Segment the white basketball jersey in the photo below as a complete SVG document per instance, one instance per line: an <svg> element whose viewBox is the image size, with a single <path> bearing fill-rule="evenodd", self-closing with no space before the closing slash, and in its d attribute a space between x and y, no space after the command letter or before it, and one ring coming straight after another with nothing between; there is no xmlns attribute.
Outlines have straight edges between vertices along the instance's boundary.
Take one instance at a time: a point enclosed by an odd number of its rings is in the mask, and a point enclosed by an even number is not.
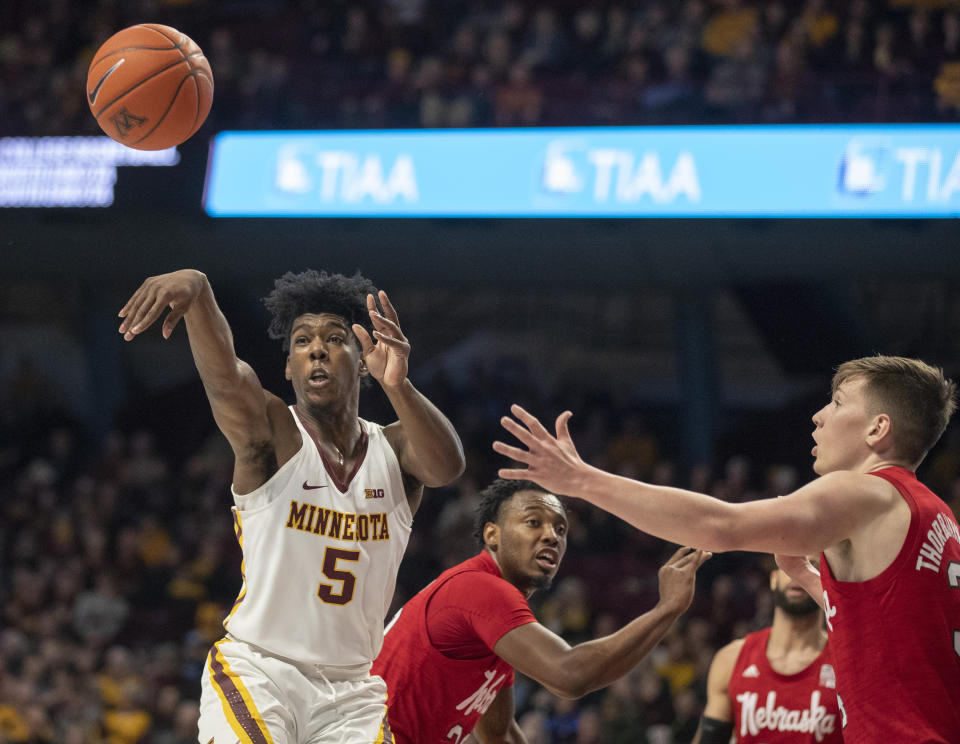
<svg viewBox="0 0 960 744"><path fill-rule="evenodd" d="M412 518L397 459L380 426L360 419L366 446L346 483L339 482L327 466L319 448L291 405L290 409L303 438L303 447L264 484L248 495L235 495L234 520L243 555L243 587L224 625L230 635L279 656L305 663L339 667L370 665L382 646L384 620L394 593L396 577L411 531Z"/></svg>

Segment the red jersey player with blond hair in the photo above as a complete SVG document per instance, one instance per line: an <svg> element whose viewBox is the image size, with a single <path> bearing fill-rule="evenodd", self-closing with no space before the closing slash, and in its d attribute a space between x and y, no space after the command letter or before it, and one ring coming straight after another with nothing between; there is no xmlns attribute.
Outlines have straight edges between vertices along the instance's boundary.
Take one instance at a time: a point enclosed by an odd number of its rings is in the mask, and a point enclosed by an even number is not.
<svg viewBox="0 0 960 744"><path fill-rule="evenodd" d="M535 417L516 405L502 423L526 448L494 442L494 450L527 466L500 470L501 477L530 479L557 493L583 498L657 537L714 551L747 550L779 554L778 563L824 607L847 744L954 744L960 741L960 527L947 505L916 479L915 471L944 430L954 410L956 386L940 370L916 359L876 355L843 363L833 378L831 401L813 416L814 470L821 476L783 498L732 504L686 490L653 485L612 475L583 463L568 432L569 411L559 415L553 437ZM819 574L803 556L821 554Z"/></svg>

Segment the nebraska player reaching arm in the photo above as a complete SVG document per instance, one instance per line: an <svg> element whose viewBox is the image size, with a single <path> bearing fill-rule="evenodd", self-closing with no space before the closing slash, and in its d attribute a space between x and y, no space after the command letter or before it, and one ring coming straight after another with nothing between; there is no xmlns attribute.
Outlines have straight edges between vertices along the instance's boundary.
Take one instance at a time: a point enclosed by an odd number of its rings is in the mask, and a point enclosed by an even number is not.
<svg viewBox="0 0 960 744"><path fill-rule="evenodd" d="M660 600L655 607L612 634L571 647L560 637L538 622L522 625L505 634L493 648L497 655L523 674L538 681L558 697L577 698L613 683L637 665L662 638L673 623L689 606L694 594L696 570L712 555L705 551L680 547L660 569L658 575Z"/></svg>
<svg viewBox="0 0 960 744"><path fill-rule="evenodd" d="M871 430L865 424L860 449L867 454L847 469L831 471L784 498L734 504L684 489L654 485L610 474L585 463L578 454L568 431L569 411L560 414L556 422L556 436L550 434L534 416L515 404L511 409L517 420L504 416L502 423L527 449L494 442L494 450L528 466L500 470L501 478L527 478L559 493L579 497L615 515L653 536L714 551L743 550L799 556L815 554L850 540L859 548L865 533L888 538L870 542L875 549L861 548L863 555L859 561L865 571L875 566L878 559L892 560L906 532L910 509L890 484L866 473L890 464L892 436L889 416L881 414ZM848 398L851 410L865 418L862 399L854 397L860 390L852 388L837 394ZM820 430L837 419L830 404L813 417Z"/></svg>

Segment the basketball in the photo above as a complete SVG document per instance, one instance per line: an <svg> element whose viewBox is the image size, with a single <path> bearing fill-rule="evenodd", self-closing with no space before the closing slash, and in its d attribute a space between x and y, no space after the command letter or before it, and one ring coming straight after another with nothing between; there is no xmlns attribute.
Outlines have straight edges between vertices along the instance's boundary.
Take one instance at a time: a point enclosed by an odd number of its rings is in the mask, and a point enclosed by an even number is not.
<svg viewBox="0 0 960 744"><path fill-rule="evenodd" d="M120 30L99 47L89 67L86 90L88 104L101 129L114 140L135 149L160 150L182 143L198 130L210 111L213 92L213 78L209 64L199 46L187 36L171 27L159 24L140 24Z"/></svg>

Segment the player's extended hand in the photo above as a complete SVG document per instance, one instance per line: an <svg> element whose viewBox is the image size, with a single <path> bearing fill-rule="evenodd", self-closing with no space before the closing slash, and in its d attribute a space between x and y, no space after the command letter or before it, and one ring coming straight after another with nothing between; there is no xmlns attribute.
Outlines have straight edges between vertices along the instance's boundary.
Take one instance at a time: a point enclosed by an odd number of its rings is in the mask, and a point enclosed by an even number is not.
<svg viewBox="0 0 960 744"><path fill-rule="evenodd" d="M806 556L791 556L780 554L774 555L777 566L795 582L801 586L814 600L817 604L823 607L823 591L819 571Z"/></svg>
<svg viewBox="0 0 960 744"><path fill-rule="evenodd" d="M501 425L519 440L528 449L512 446L496 440L493 444L493 449L500 454L527 465L527 468L505 468L499 470L499 477L509 479L529 479L556 494L566 494L579 469L585 468L585 464L577 452L568 430L568 422L573 413L565 411L558 416L555 426L556 436L550 434L537 418L515 403L511 408L511 412L519 421L507 416L501 418Z"/></svg>
<svg viewBox="0 0 960 744"><path fill-rule="evenodd" d="M380 290L378 294L384 314L378 312L376 302L372 294L367 295L367 306L374 329L373 334L374 341L366 330L358 324L351 326L362 346L365 363L371 375L385 388L397 387L407 379L410 345L400 328L397 312L384 291Z"/></svg>
<svg viewBox="0 0 960 744"><path fill-rule="evenodd" d="M205 279L201 272L188 269L147 278L117 314L123 319L118 330L128 342L152 325L160 316L166 308L170 308L162 327L163 338L169 338L175 327L202 291Z"/></svg>
<svg viewBox="0 0 960 744"><path fill-rule="evenodd" d="M712 556L712 552L688 547L682 547L674 553L671 557L659 570L658 575L660 602L665 608L679 615L688 610L694 595L696 573L700 566Z"/></svg>

